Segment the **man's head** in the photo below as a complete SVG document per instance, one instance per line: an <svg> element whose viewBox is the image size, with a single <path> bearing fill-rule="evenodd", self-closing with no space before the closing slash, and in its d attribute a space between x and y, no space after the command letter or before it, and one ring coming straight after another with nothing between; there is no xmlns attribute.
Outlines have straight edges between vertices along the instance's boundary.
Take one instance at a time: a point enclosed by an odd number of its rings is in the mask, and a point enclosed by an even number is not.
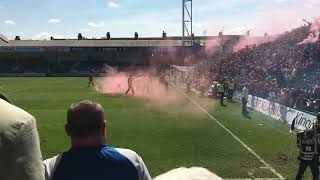
<svg viewBox="0 0 320 180"><path fill-rule="evenodd" d="M99 104L88 100L84 100L79 102L73 103L68 110L67 117L67 122L65 126L66 132L71 138L73 145L78 146L95 145L104 144L105 138L105 127L104 112L102 106Z"/></svg>

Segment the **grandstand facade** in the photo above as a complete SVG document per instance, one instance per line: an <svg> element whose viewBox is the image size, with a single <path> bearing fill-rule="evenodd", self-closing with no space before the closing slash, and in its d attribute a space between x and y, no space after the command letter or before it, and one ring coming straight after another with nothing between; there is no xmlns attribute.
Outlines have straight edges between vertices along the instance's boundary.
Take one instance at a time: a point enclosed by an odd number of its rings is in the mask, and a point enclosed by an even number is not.
<svg viewBox="0 0 320 180"><path fill-rule="evenodd" d="M193 61L201 60L208 55L204 52L206 48L219 49L218 53L224 53L232 51L233 45L238 42L241 36L219 36L195 37L193 45L184 46L183 41L181 37L156 38L141 38L137 39L131 38L113 38L109 40L105 39L63 39L41 40L9 40L2 35L0 39L0 73L24 73L28 72L39 73L67 73L72 71L87 72L91 69L98 69L106 65L127 66L133 65L142 66L153 64L175 64L182 65L188 57Z"/></svg>

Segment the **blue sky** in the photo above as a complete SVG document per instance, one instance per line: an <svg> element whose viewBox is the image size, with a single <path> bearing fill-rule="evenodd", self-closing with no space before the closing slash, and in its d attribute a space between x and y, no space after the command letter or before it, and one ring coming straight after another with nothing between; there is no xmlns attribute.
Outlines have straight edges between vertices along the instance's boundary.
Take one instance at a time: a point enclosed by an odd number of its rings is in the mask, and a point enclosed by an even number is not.
<svg viewBox="0 0 320 180"><path fill-rule="evenodd" d="M132 37L135 31L139 32L139 35L145 37L160 37L163 30L167 32L168 36L176 36L181 35L181 6L182 0L76 0L30 0L26 1L18 0L0 0L0 32L11 39L16 35L20 35L24 39L46 39L51 36L69 38L75 38L78 32L89 38L94 37L99 38L105 35L110 30L112 37ZM272 33L276 33L290 29L303 23L302 19L312 20L313 17L320 16L320 0L193 0L194 16L194 31L196 35L203 35L204 31L209 35L216 35L221 29L226 34L242 34L249 30L255 35L260 35L265 32Z"/></svg>

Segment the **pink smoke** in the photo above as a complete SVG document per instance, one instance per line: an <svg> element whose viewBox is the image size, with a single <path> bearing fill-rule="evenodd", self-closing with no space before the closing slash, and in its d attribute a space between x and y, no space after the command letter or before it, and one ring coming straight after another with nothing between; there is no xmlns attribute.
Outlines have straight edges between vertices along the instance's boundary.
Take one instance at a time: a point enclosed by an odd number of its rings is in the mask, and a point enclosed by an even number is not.
<svg viewBox="0 0 320 180"><path fill-rule="evenodd" d="M257 21L254 26L253 31L262 33L266 32L273 35L277 34L278 35L283 33L287 31L291 31L294 28L304 25L303 19L311 20L315 17L319 16L320 1L316 0L297 0L293 1L264 1L264 5L261 11L262 16L258 16Z"/></svg>
<svg viewBox="0 0 320 180"><path fill-rule="evenodd" d="M211 56L216 53L219 52L220 49L218 48L221 47L221 41L218 37L218 39L208 39L206 40L205 53L207 56Z"/></svg>
<svg viewBox="0 0 320 180"><path fill-rule="evenodd" d="M168 111L189 113L203 115L199 109L195 108L192 103L186 104L184 106L178 105L183 101L185 101L185 97L174 87L170 86L167 92L163 83L161 83L159 77L149 76L150 72L150 69L144 71L126 72L120 72L115 70L111 68L108 68L107 73L105 77L100 79L97 83L96 90L102 93L111 95L115 95L120 94L124 95L128 88L128 76L133 74L133 86L135 95L133 96L143 98L148 100L145 105L153 108L156 107L160 110ZM128 96L132 96L132 92L129 92Z"/></svg>
<svg viewBox="0 0 320 180"><path fill-rule="evenodd" d="M272 38L271 41L275 40L278 35L291 30L304 24L303 19L309 20L315 17L319 16L320 0L296 0L294 1L263 1L263 4L259 13L252 12L253 14L249 12L243 12L243 16L238 18L249 18L252 20L247 24L245 24L245 27L250 27L250 29L254 35L259 35L261 39L264 33L270 34ZM264 40L260 41L252 37L245 37L234 47L234 51L238 51L248 45L259 44L264 43ZM226 26L226 32L232 32L236 34L241 34L244 28L241 28L243 25L237 25L240 27L234 27L235 22L232 22L232 24L226 24L223 20L218 26ZM319 23L312 23L314 24L312 29L313 35L310 35L306 40L306 42L313 42L317 40L318 35ZM217 26L209 27L209 32L211 31L217 33L218 28ZM251 2L255 4L257 2L253 1ZM208 22L207 26L211 25ZM269 40L265 41L269 43ZM231 31L233 29L237 29L235 30ZM239 1L239 3L243 1Z"/></svg>
<svg viewBox="0 0 320 180"><path fill-rule="evenodd" d="M163 84L160 83L158 79L150 76L146 73L142 72L138 72L140 73L135 73L133 76L134 80L133 81L134 96L145 97L156 97L161 96L166 94L166 92ZM106 77L105 77L99 82L99 86L98 90L103 93L110 94L125 94L128 88L128 78L131 73L125 72L111 72L113 73L108 73ZM127 94L129 95L133 95L131 91Z"/></svg>
<svg viewBox="0 0 320 180"><path fill-rule="evenodd" d="M277 36L273 36L259 37L243 36L239 41L233 48L233 51L236 52L237 52L244 48L248 46L255 45L257 45L273 41L277 38Z"/></svg>
<svg viewBox="0 0 320 180"><path fill-rule="evenodd" d="M297 44L301 44L314 43L318 41L320 36L320 17L319 17L317 18L316 18L312 24L310 29L310 33L308 37L301 42Z"/></svg>

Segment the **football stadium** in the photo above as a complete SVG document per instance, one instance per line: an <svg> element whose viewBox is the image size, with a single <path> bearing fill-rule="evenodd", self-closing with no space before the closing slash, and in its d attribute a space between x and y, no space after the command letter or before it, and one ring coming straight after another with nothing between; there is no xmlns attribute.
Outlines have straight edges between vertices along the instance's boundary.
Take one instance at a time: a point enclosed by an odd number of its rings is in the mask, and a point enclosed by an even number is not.
<svg viewBox="0 0 320 180"><path fill-rule="evenodd" d="M42 170L28 169L30 165L20 165L26 157L34 157L37 150L28 150L28 154L16 153L28 148L28 144L36 149L38 143L42 156L41 160L47 160L61 153L53 168L44 161L45 179L91 179L98 180L108 177L112 179L133 179L148 180L147 175L157 180L169 180L262 179L268 180L295 179L319 179L320 118L320 18L314 17L310 20L296 18L300 24L280 33L264 33L260 35L252 35L250 30L245 29L245 33L231 34L219 29L217 35L199 35L194 33L193 18L200 10L192 0L182 0L182 19L182 35L170 36L164 31L157 37L139 36L139 32L132 33L133 37L113 37L111 32L100 38L87 38L81 33L75 33L74 38L63 38L51 36L46 39L25 38L21 35L7 36L5 31L0 34L0 121L0 179L9 180L19 178L29 180L27 174L41 174ZM103 142L97 143L82 133L77 137L71 129L71 114L77 112L77 102L91 104L96 102L99 110L101 104L104 120L102 128ZM93 155L79 156L77 161L72 162L72 152L84 152L78 148L92 148L92 144L129 149L135 152L139 165L118 149L108 150L108 156L99 151L99 160L93 162ZM22 133L23 121L17 118L21 110L34 118L35 138L30 135L25 137L27 144L17 139ZM127 167L119 168L124 163L123 156L131 166L135 166L139 178L129 177L130 172ZM102 158L108 166L102 175L91 169L103 166ZM89 132L94 126L88 124L82 127L76 125L78 131ZM90 117L88 108L85 114L76 116L80 120L87 118L92 121L96 116ZM109 7L117 9L122 7L117 3L109 0ZM15 172L28 171L20 177L5 172ZM19 124L5 124L11 116ZM18 27L15 22L7 20L5 24ZM320 6L317 2L306 1L305 3L314 3L311 8ZM0 10L4 8L0 0ZM32 144L33 137L38 142ZM119 176L107 174L114 174L119 171ZM91 144L84 147L82 143ZM11 170L12 166L19 170ZM16 160L9 160L15 156Z"/></svg>

